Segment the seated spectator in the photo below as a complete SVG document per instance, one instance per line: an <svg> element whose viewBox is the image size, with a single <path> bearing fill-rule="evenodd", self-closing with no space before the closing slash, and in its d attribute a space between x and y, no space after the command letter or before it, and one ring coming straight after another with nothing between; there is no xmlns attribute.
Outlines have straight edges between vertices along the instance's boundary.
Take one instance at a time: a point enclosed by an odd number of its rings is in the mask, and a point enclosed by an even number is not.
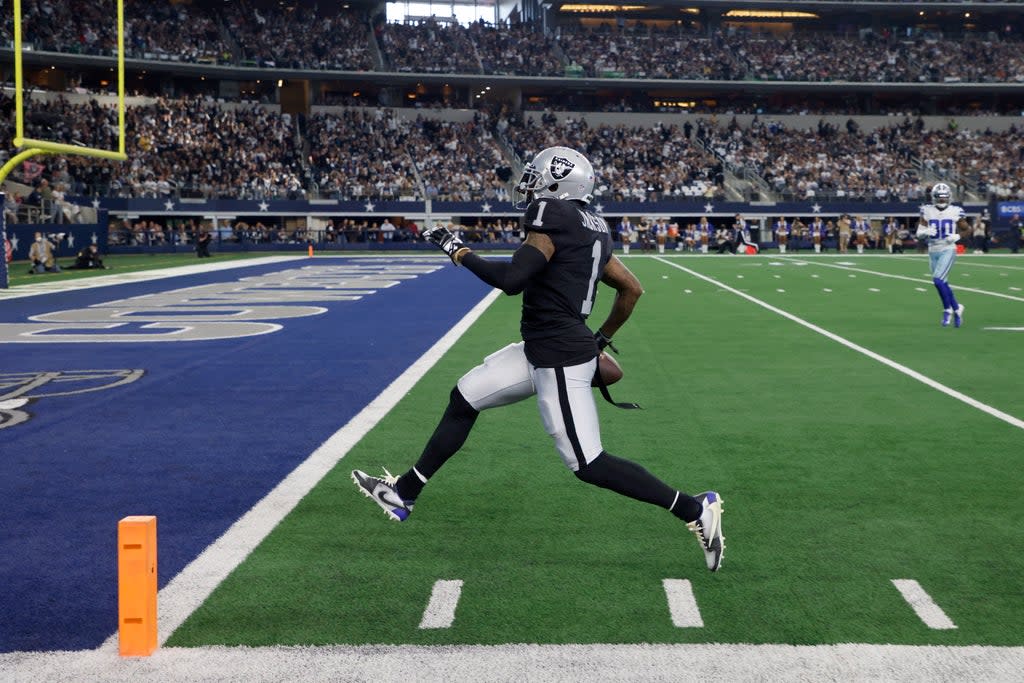
<svg viewBox="0 0 1024 683"><path fill-rule="evenodd" d="M19 195L14 192L9 192L4 195L4 219L5 225L12 225L18 221L17 215L20 201Z"/></svg>
<svg viewBox="0 0 1024 683"><path fill-rule="evenodd" d="M55 184L53 191L53 199L55 206L55 215L57 218L56 222L73 223L79 222L81 211L81 207L65 199L66 193L65 194L66 187L62 184Z"/></svg>

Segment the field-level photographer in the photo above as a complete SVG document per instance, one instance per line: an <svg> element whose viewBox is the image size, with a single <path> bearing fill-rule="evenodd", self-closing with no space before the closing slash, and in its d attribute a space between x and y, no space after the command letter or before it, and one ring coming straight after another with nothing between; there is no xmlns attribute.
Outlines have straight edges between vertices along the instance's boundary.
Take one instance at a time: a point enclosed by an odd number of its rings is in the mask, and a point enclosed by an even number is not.
<svg viewBox="0 0 1024 683"><path fill-rule="evenodd" d="M29 258L32 264L29 274L36 274L46 272L60 272L60 266L56 263L54 251L54 245L40 232L36 232L34 241L30 248L29 254Z"/></svg>

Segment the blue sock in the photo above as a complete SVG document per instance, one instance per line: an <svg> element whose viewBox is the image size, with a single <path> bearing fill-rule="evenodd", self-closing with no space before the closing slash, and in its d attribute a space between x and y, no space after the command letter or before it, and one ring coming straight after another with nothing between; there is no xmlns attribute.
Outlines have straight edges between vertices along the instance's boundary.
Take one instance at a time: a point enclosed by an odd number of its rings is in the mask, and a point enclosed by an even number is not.
<svg viewBox="0 0 1024 683"><path fill-rule="evenodd" d="M954 311L958 309L959 305L951 288L948 282L944 282L945 288L947 293L946 296L950 306Z"/></svg>
<svg viewBox="0 0 1024 683"><path fill-rule="evenodd" d="M950 299L951 292L949 291L948 286L944 281L938 278L933 278L933 283L937 290L940 297L943 308L946 309L951 308Z"/></svg>

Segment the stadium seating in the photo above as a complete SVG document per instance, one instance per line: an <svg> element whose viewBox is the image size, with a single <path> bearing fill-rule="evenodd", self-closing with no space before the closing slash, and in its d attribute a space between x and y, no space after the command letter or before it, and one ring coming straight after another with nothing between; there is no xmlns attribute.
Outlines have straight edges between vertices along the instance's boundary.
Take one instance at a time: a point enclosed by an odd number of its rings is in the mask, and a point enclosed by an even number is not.
<svg viewBox="0 0 1024 683"><path fill-rule="evenodd" d="M776 121L775 113L834 114L847 108L836 99L816 101L806 94L778 97L770 104L751 99L729 106L729 116L698 116L660 121L589 124L585 114L526 116L524 111L553 104L555 110L574 111L574 95L557 96L549 88L546 96L520 102L523 112L493 104L477 107L469 118L424 110L413 112L370 106L355 96L323 93L320 102L344 104L294 119L275 106L256 106L196 96L153 98L128 107L129 163L124 165L72 157L49 164L44 174L71 194L134 197L179 197L508 200L513 173L535 152L554 143L576 146L592 158L600 179L596 196L607 200L653 202L669 199L717 199L919 201L932 181L946 180L977 201L1024 197L1022 128L928 127L916 116L897 115L881 126L842 125L805 115L799 123ZM317 5L302 12L250 0L212 5L126 0L129 56L148 60L247 65L268 68L526 76L577 76L613 82L620 77L705 81L800 81L840 83L1024 83L1024 52L1018 31L965 33L960 39L940 41L935 29L904 33L882 26L757 33L746 26L697 27L682 21L593 22L566 18L552 24L464 25L434 17L390 24L357 10ZM116 42L111 21L98 4L74 0L61 3L25 3L25 40L35 50L109 56ZM37 96L28 101L28 136L100 148L116 146L116 112L108 105ZM625 113L656 107L651 98L623 90L621 99L602 108ZM994 112L951 101L945 114L976 117ZM889 114L915 110L907 98L890 101ZM0 119L8 139L15 137L11 120ZM752 121L731 118L747 111L761 114ZM12 30L9 16L0 35L8 39ZM712 105L694 102L690 113Z"/></svg>
<svg viewBox="0 0 1024 683"><path fill-rule="evenodd" d="M772 117L754 117L749 124L696 117L690 135L674 121L647 125L589 124L585 116L530 116L483 109L466 121L448 120L437 112L417 111L412 115L385 108L337 108L312 115L304 128L272 107L219 103L205 98L155 99L152 104L128 108L130 163L118 165L71 157L58 161L49 172L52 181L67 186L70 194L148 197L186 197L386 199L508 200L510 168L554 143L575 146L589 155L599 175L598 196L610 201L656 201L665 199L722 198L728 181L756 175L771 198L918 202L935 179L946 179L979 198L1016 199L1024 195L1024 127L1012 126L999 132L956 127L928 130L921 119L906 119L864 132L851 119L844 128L815 117L799 117L805 127L788 126ZM43 138L109 148L117 142L115 110L95 103L73 104L61 97L34 100L29 106L29 134ZM5 132L13 137L13 125L6 119Z"/></svg>
<svg viewBox="0 0 1024 683"><path fill-rule="evenodd" d="M193 4L127 0L128 55L147 59L246 65L294 69L556 76L576 74L590 77L707 80L1024 83L1024 51L1018 34L977 33L949 41L936 31L918 31L910 36L889 30L795 31L783 37L733 28L698 31L681 23L651 22L588 25L566 20L545 30L540 24L522 23L492 27L478 22L468 27L432 17L400 24L373 20L353 9L316 7L295 11L242 1L203 7ZM79 0L59 3L25 4L25 40L34 50L109 55L116 49L116 36L100 5ZM0 40L11 39L10 17L5 17Z"/></svg>

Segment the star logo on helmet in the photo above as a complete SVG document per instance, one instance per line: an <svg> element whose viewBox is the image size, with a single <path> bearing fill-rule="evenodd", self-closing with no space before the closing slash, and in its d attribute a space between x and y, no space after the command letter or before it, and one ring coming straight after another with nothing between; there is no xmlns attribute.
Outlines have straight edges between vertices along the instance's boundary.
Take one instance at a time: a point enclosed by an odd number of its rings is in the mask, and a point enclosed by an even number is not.
<svg viewBox="0 0 1024 683"><path fill-rule="evenodd" d="M557 156L552 158L549 169L553 179L558 180L562 180L575 168L575 164L563 157Z"/></svg>

